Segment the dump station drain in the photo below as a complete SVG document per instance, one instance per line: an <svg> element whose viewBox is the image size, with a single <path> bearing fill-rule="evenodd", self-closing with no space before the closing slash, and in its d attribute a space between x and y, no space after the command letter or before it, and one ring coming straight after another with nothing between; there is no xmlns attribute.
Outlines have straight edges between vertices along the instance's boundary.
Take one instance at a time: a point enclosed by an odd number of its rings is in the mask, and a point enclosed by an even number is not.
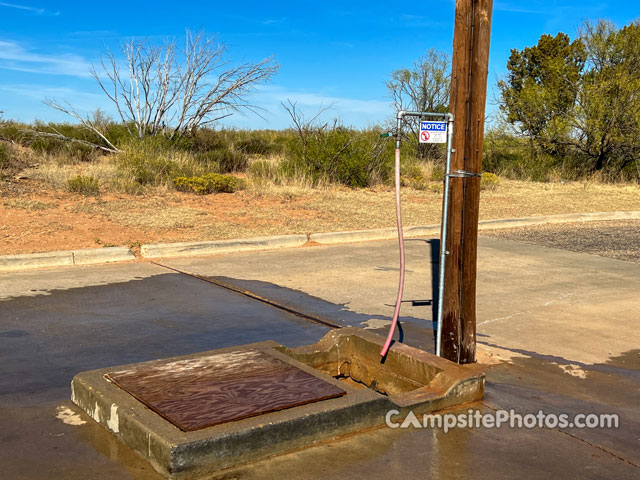
<svg viewBox="0 0 640 480"><path fill-rule="evenodd" d="M270 341L123 366L106 368L78 373L71 384L73 402L94 420L149 462L152 467L167 478L186 480L381 425L388 411L425 413L479 400L484 391L484 375L477 365L462 366L404 344L394 345L383 363L379 354L385 338L358 328L346 327L329 331L317 343L292 348Z"/></svg>
<svg viewBox="0 0 640 480"><path fill-rule="evenodd" d="M172 361L162 364L111 372L104 376L183 431L193 431L212 426L289 408L338 397L345 395L345 391L296 367L263 352L250 349L184 360Z"/></svg>

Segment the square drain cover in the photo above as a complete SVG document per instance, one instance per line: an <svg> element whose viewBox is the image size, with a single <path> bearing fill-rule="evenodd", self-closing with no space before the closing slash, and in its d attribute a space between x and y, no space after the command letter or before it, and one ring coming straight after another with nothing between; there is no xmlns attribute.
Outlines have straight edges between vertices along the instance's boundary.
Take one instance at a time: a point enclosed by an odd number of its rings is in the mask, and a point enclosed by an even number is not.
<svg viewBox="0 0 640 480"><path fill-rule="evenodd" d="M191 431L301 405L337 397L344 395L345 391L336 386L264 352L252 349L245 349L219 354L118 371L107 373L105 377L182 430Z"/></svg>

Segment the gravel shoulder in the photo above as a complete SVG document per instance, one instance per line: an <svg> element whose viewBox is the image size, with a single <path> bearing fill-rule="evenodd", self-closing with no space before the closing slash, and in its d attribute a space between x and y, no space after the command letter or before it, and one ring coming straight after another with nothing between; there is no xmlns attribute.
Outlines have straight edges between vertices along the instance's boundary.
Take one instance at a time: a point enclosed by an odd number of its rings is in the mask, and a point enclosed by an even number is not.
<svg viewBox="0 0 640 480"><path fill-rule="evenodd" d="M640 263L640 220L615 220L611 221L596 221L583 223L554 224L530 226L511 229L493 230L487 230L480 232L480 236L487 236L571 251L592 254L631 262Z"/></svg>

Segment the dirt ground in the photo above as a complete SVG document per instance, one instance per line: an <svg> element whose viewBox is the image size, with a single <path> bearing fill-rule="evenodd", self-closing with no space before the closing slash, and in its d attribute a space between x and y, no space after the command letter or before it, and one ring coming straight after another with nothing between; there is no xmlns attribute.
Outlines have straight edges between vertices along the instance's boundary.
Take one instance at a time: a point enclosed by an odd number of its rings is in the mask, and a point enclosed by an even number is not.
<svg viewBox="0 0 640 480"><path fill-rule="evenodd" d="M271 185L266 188L253 188L235 193L200 196L172 191L157 190L145 195L106 194L96 197L87 197L51 188L36 180L26 179L13 182L0 182L0 255L39 252L77 248L95 248L118 245L134 247L144 243L209 240L273 235L387 227L395 224L393 190L388 187L357 190L341 187L315 189ZM496 190L481 192L481 219L491 219L553 214L640 209L640 185L608 185L589 183L541 183L503 180ZM428 190L403 189L403 217L406 226L439 223L442 203L441 185L433 183Z"/></svg>
<svg viewBox="0 0 640 480"><path fill-rule="evenodd" d="M640 220L631 220L619 221L602 221L582 223L540 225L504 230L481 231L481 235L495 237L570 251L587 253L622 260L640 263Z"/></svg>

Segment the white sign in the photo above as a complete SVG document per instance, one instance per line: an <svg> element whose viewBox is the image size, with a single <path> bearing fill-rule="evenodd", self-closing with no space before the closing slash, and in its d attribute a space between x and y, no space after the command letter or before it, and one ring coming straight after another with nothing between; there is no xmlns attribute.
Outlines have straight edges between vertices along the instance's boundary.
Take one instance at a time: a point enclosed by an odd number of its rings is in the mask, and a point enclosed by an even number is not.
<svg viewBox="0 0 640 480"><path fill-rule="evenodd" d="M438 121L421 121L420 126L419 143L447 143L447 123Z"/></svg>

